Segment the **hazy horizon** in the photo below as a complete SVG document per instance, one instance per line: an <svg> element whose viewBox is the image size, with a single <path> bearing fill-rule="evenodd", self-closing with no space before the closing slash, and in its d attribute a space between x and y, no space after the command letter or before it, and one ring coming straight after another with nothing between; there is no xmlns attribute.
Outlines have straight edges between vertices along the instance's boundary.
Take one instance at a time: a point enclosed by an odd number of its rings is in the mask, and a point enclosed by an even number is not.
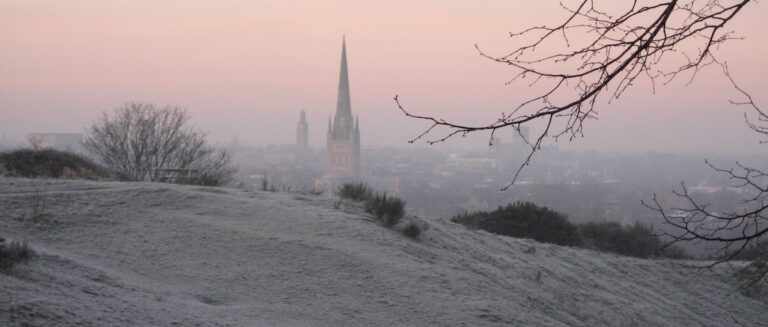
<svg viewBox="0 0 768 327"><path fill-rule="evenodd" d="M310 144L317 148L324 148L327 119L335 109L342 35L346 33L353 113L360 115L362 145L402 146L428 126L402 116L392 99L397 93L410 111L452 119L490 123L531 90L504 85L513 74L504 66L478 56L474 43L492 54L505 54L517 44L509 41L506 33L560 20L564 15L558 4L530 0L513 2L491 1L469 5L461 1L374 1L370 2L334 1L320 3L308 1L164 1L7 1L0 1L0 43L0 139L22 140L30 132L80 132L100 114L130 100L183 106L189 110L196 126L209 132L212 142L227 143L234 139L254 145L293 143L300 110L306 110L310 128ZM619 100L599 108L600 118L585 125L585 137L569 143L562 139L557 145L565 150L755 153L763 151L757 136L744 125L743 109L727 103L737 96L716 68L709 68L686 88L684 78L657 88L655 96L647 85L638 85ZM761 104L768 100L759 92L767 87L768 66L760 61L768 55L768 37L761 29L761 20L767 12L763 4L754 4L738 15L730 28L746 39L729 42L717 55L728 62L736 81ZM487 134L466 140L453 140L455 144L485 145Z"/></svg>

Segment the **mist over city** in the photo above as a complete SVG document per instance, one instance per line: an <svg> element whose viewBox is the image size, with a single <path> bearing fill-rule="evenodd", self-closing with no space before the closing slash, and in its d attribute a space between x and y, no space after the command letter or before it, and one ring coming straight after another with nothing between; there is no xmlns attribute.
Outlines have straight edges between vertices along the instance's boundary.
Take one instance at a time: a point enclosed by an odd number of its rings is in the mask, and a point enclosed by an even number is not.
<svg viewBox="0 0 768 327"><path fill-rule="evenodd" d="M766 104L768 41L762 20L768 11L754 0L620 1L407 1L100 1L0 0L0 290L0 325L65 326L87 325L378 326L470 326L763 325L767 318L768 259L766 202L768 198L768 115Z"/></svg>

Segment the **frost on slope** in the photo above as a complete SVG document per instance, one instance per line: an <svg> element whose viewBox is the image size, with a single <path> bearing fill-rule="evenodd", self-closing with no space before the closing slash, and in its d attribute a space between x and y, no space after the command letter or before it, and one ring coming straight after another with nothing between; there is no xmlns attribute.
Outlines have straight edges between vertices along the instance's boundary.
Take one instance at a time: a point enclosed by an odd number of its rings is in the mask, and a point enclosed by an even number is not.
<svg viewBox="0 0 768 327"><path fill-rule="evenodd" d="M42 181L0 178L0 233L8 237L29 239L44 255L16 268L11 276L0 275L0 290L11 299L0 299L0 324L24 322L67 324L189 325L360 326L422 325L475 326L533 325L557 326L576 325L644 326L655 325L724 326L736 323L759 326L768 319L765 300L750 299L733 290L736 282L725 266L712 271L681 268L678 262L640 260L470 231L441 219L428 219L431 228L416 242L376 224L354 204L345 204L338 210L333 208L333 201L319 196L155 184L55 181L45 187L47 223L35 225L18 219L27 216Z"/></svg>

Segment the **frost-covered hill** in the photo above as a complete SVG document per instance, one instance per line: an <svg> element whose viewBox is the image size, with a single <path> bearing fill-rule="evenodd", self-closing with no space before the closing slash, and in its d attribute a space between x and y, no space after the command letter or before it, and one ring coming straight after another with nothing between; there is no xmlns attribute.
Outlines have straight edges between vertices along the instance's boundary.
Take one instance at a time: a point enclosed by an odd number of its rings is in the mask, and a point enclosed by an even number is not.
<svg viewBox="0 0 768 327"><path fill-rule="evenodd" d="M345 204L336 210L332 200L319 196L155 184L70 181L42 181L0 178L0 236L28 240L41 255L17 267L9 274L0 274L0 325L57 326L61 325L222 326L500 326L512 325L557 326L650 326L659 325L690 326L765 325L768 320L768 305L764 299L751 299L735 291L735 281L725 266L714 271L685 269L676 262L640 260L470 231L442 219L425 219L430 227L418 242L376 224L355 204ZM45 201L46 224L34 224L22 220L43 197Z"/></svg>

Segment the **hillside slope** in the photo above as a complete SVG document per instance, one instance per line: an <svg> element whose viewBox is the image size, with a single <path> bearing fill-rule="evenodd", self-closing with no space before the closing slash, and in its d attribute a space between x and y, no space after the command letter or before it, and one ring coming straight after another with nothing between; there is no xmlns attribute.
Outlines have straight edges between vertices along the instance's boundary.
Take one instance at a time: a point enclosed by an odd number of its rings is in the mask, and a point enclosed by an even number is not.
<svg viewBox="0 0 768 327"><path fill-rule="evenodd" d="M679 262L639 260L471 231L441 219L427 219L430 227L418 242L375 224L356 204L347 203L334 210L333 201L319 196L156 184L33 180L0 178L0 236L28 240L41 255L0 276L0 311L0 325L126 325L191 326L494 326L517 325L554 326L652 326L665 325L690 326L763 325L768 319L766 299L750 299L735 291L735 281L726 266L711 271L682 268ZM26 220L35 201L45 198L46 223L34 224Z"/></svg>

